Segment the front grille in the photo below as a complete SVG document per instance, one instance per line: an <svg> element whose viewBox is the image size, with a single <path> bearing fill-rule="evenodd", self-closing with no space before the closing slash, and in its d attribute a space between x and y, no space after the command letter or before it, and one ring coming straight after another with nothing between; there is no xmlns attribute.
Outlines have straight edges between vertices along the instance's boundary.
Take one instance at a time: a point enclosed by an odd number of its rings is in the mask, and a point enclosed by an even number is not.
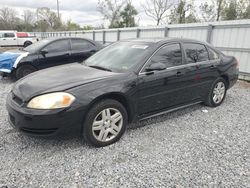
<svg viewBox="0 0 250 188"><path fill-rule="evenodd" d="M20 97L16 96L13 92L12 94L12 98L18 105L22 105L23 103L23 101Z"/></svg>

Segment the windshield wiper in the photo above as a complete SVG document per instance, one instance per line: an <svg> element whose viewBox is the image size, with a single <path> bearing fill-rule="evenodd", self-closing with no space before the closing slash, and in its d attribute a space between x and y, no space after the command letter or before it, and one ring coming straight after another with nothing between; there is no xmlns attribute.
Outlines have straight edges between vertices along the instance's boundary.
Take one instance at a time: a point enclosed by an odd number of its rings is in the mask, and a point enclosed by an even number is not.
<svg viewBox="0 0 250 188"><path fill-rule="evenodd" d="M107 71L112 72L112 70L104 67L94 65L90 65L92 66L88 66L90 67L98 69Z"/></svg>

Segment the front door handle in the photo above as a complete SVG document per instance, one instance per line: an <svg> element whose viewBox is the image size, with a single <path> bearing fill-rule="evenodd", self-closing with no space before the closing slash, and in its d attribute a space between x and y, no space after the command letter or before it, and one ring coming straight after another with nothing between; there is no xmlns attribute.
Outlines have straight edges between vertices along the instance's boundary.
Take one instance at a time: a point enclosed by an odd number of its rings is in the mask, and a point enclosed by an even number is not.
<svg viewBox="0 0 250 188"><path fill-rule="evenodd" d="M179 77L183 75L184 74L180 71L179 70L176 74L177 77Z"/></svg>

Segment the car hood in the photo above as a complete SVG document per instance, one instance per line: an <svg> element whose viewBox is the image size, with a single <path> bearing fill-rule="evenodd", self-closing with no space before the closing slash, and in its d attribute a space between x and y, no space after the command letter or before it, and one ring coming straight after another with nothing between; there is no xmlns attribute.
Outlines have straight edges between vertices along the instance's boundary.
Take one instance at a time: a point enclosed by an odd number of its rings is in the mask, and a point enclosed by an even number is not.
<svg viewBox="0 0 250 188"><path fill-rule="evenodd" d="M88 67L78 63L73 63L73 64L54 67L33 73L22 79L18 81L14 86L12 90L13 93L24 101L29 101L32 97L46 93L54 92L59 91L64 91L71 88L97 81L114 76L120 73L115 73L96 69L94 68Z"/></svg>

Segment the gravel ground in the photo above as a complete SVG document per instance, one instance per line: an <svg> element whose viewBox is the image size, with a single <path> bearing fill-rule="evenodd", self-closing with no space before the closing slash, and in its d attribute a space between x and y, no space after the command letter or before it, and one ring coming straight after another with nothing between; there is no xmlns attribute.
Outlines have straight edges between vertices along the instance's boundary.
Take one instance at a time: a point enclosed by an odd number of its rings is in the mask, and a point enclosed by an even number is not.
<svg viewBox="0 0 250 188"><path fill-rule="evenodd" d="M133 125L125 134L119 142L104 148L92 148L82 143L80 138L74 135L66 135L48 139L24 136L11 128L7 121L7 113L5 109L5 98L13 84L8 80L0 80L0 187L126 187L208 187L250 187L250 93L250 84L239 82L228 93L226 100L220 107L210 108L198 105L174 112Z"/></svg>
<svg viewBox="0 0 250 188"><path fill-rule="evenodd" d="M9 50L18 49L17 47L0 47L0 53L4 52Z"/></svg>

